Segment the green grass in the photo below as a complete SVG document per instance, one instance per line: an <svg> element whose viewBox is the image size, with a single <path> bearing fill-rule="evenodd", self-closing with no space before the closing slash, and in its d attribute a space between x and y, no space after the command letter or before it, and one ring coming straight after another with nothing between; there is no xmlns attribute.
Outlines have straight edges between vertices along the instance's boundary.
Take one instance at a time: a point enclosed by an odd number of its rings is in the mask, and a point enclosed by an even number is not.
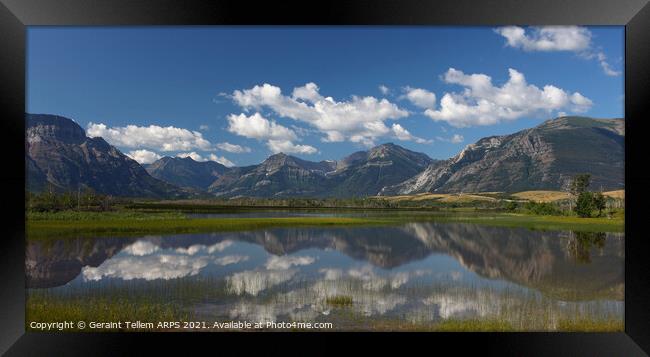
<svg viewBox="0 0 650 357"><path fill-rule="evenodd" d="M155 324L160 321L193 321L195 318L172 302L149 296L115 296L111 293L106 296L87 296L83 294L71 296L48 296L44 294L32 293L28 298L26 306L26 329L33 330L28 325L33 322L85 321L87 323L91 321L100 322L134 321L151 322ZM357 316L353 324L342 328L343 330L376 331L424 331L447 332L488 332L533 331L592 332L619 332L624 330L623 319L609 318L596 318L578 317L574 319L561 318L555 325L547 319L539 320L527 326L515 326L507 316L488 317L480 319L447 319L436 322L412 322L391 318L369 319L365 317ZM352 298L348 296L334 296L326 300L328 304L338 307L345 307L352 305ZM76 326L68 331L79 331ZM341 330L335 322L334 329ZM102 329L102 331L109 331L112 329ZM92 331L87 328L82 331Z"/></svg>
<svg viewBox="0 0 650 357"><path fill-rule="evenodd" d="M87 236L134 236L146 234L180 234L250 230L281 227L358 226L392 225L409 222L471 223L503 227L521 227L539 230L565 230L599 232L624 232L624 221L622 216L611 218L581 218L574 216L541 216L526 214L513 214L489 212L441 212L404 214L405 212L396 209L395 215L372 215L361 217L281 217L259 218L201 218L191 219L178 212L148 212L124 210L112 212L86 212L66 211L54 213L27 213L27 239L37 239Z"/></svg>
<svg viewBox="0 0 650 357"><path fill-rule="evenodd" d="M497 214L456 215L446 215L434 220L442 222L457 222L472 223L511 228L520 227L538 230L567 230L591 232L624 232L624 220L622 217L608 218L603 217L593 218L582 218L575 216L550 216L544 215L496 213Z"/></svg>
<svg viewBox="0 0 650 357"><path fill-rule="evenodd" d="M181 219L185 219L186 215L177 211L152 211L130 210L121 210L117 211L104 211L100 212L94 211L69 211L47 212L27 212L27 221L101 221L124 220L135 220L139 221L146 220L158 220Z"/></svg>
<svg viewBox="0 0 650 357"><path fill-rule="evenodd" d="M26 329L31 330L37 330L30 328L30 322L52 322L73 321L75 324L74 328L65 331L93 331L89 329L79 330L75 323L82 320L88 324L90 321L99 322L138 321L156 323L160 321L185 321L190 320L189 316L170 303L155 301L140 301L128 298L103 297L96 297L92 299L85 297L71 297L59 299L49 298L37 295L28 296L26 307ZM112 329L102 329L102 331L109 331Z"/></svg>
<svg viewBox="0 0 650 357"><path fill-rule="evenodd" d="M622 320L618 319L609 319L597 320L583 319L571 320L565 319L558 321L558 329L556 330L564 332L619 332L624 331L624 324Z"/></svg>
<svg viewBox="0 0 650 357"><path fill-rule="evenodd" d="M329 305L340 307L347 306L349 306L353 304L353 298L350 296L337 295L339 296L335 296L327 297L325 301Z"/></svg>
<svg viewBox="0 0 650 357"><path fill-rule="evenodd" d="M378 225L392 223L388 220L345 217L275 217L271 218L212 218L190 219L154 219L150 220L142 219L119 219L90 221L54 220L27 221L27 239L57 238L66 237L77 237L86 235L99 236L109 236L113 235L128 236L135 236L145 234L182 234L224 231L237 231L281 227L328 226Z"/></svg>
<svg viewBox="0 0 650 357"><path fill-rule="evenodd" d="M458 288L453 281L433 286L426 285L416 286L405 292L415 300L440 293L453 292L452 296L474 302L482 306L493 306L486 315L467 319L456 317L440 320L435 319L437 308L434 304L415 311L415 315L410 314L387 316L377 315L367 316L362 309L354 309L364 302L364 293L376 297L376 292L366 291L354 296L346 292L323 297L324 302L333 308L327 317L320 317L318 321L332 322L334 330L351 331L434 331L457 332L486 331L624 331L622 311L610 310L608 303L595 301L586 306L569 302L569 306L558 305L556 301L521 288L505 289L476 289L472 287ZM281 287L263 296L254 298L233 294L228 288L227 282L221 278L204 277L193 279L181 279L100 283L88 282L81 286L72 286L49 289L27 289L26 322L91 321L111 322L122 321L156 322L161 321L229 321L226 310L212 316L204 310L197 312L196 306L215 301L224 306L245 302L268 307L296 302L299 306L320 302L320 293L310 294L287 294L292 291L299 292L310 286L310 282L302 281L296 286Z"/></svg>

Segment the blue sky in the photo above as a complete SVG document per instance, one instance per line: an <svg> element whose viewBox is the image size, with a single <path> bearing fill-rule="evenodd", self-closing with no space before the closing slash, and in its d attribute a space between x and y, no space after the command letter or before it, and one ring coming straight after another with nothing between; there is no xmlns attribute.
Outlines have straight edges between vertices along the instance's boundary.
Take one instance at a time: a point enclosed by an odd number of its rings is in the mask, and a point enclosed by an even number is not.
<svg viewBox="0 0 650 357"><path fill-rule="evenodd" d="M211 159L240 166L258 163L274 152L283 151L308 160L339 159L352 152L389 141L436 158L448 158L482 137L515 132L559 115L575 114L605 118L623 117L624 27L519 28L465 27L213 27L32 27L28 28L27 112L59 114L73 119L94 136L100 136L143 163L162 156L190 155L201 160Z"/></svg>

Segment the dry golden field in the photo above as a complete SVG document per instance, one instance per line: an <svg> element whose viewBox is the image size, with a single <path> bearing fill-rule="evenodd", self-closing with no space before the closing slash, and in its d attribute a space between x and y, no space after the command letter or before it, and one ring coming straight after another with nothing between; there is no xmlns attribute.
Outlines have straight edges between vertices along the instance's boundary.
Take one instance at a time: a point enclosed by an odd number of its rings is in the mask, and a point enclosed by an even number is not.
<svg viewBox="0 0 650 357"><path fill-rule="evenodd" d="M617 190L613 191L603 192L604 195L612 198L619 199L624 199L625 197L625 191L623 190Z"/></svg>
<svg viewBox="0 0 650 357"><path fill-rule="evenodd" d="M538 191L525 191L513 194L514 197L525 200L539 202L551 202L570 198L570 194L566 192L558 191L547 191L542 190Z"/></svg>
<svg viewBox="0 0 650 357"><path fill-rule="evenodd" d="M486 193L440 194L425 193L421 194L412 195L390 196L380 197L390 201L412 201L435 200L446 203L452 203L457 202L461 203L465 202L482 201L496 201L497 199L493 197L485 196L488 194L494 194L494 192Z"/></svg>
<svg viewBox="0 0 650 357"><path fill-rule="evenodd" d="M411 195L389 196L379 197L391 201L414 201L435 200L439 202L450 203L456 202L461 203L480 201L496 201L500 199L492 196L498 196L502 192L479 192L481 193L446 194L426 193ZM515 199L538 202L552 202L570 198L570 194L562 191L537 190L525 191L512 194ZM603 192L604 195L616 199L624 199L624 190L611 191Z"/></svg>
<svg viewBox="0 0 650 357"><path fill-rule="evenodd" d="M569 193L560 191L526 191L522 192L516 193L511 196L530 201L541 202L551 202L569 198L570 197ZM603 195L616 199L624 199L624 190L617 190L611 191L603 192Z"/></svg>

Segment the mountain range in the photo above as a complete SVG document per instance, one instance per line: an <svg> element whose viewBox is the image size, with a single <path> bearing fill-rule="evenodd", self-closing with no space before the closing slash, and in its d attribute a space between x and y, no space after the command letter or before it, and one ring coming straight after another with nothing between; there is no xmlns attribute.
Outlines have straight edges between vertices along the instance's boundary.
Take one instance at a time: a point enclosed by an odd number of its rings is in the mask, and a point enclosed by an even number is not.
<svg viewBox="0 0 650 357"><path fill-rule="evenodd" d="M143 166L150 175L156 178L173 184L182 187L186 187L201 190L207 190L212 183L228 171L227 167L219 163L212 161L198 162L189 157L182 158L178 157L164 157L150 164L144 164Z"/></svg>
<svg viewBox="0 0 650 357"><path fill-rule="evenodd" d="M26 119L26 184L29 191L42 191L50 187L57 191L75 191L89 188L97 192L118 196L168 198L186 197L188 192L174 185L150 176L142 166L99 137L90 138L78 124L67 118L51 115L27 114Z"/></svg>
<svg viewBox="0 0 650 357"><path fill-rule="evenodd" d="M310 197L343 197L376 195L383 187L401 182L418 173L434 161L424 154L414 152L393 144L383 144L366 151L356 152L339 161L330 161L312 162L303 160L281 153L273 155L258 165L234 169L211 185L209 191L218 196L232 197L238 196L279 197L297 196Z"/></svg>
<svg viewBox="0 0 650 357"><path fill-rule="evenodd" d="M515 192L529 190L556 190L566 186L574 175L582 173L591 173L591 188L619 189L624 187L624 121L620 119L607 120L578 117L563 117L546 121L534 128L526 129L510 135L487 137L467 146L458 154L450 159L433 163L420 173L405 181L396 185L383 188L379 195L396 195L435 192L447 193L452 192Z"/></svg>
<svg viewBox="0 0 650 357"><path fill-rule="evenodd" d="M212 161L198 162L191 158L165 157L147 165L139 164L99 137L89 138L81 127L72 120L60 116L40 114L26 114L26 155L27 189L39 192L50 186L60 191L89 187L98 192L119 196L173 198L208 195L226 198L239 197L351 197L439 192L478 192L493 191L512 192L535 189L561 189L576 173L591 173L593 187L608 189L624 188L624 121L620 119L595 119L583 117L564 117L548 120L536 127L508 135L487 137L467 146L458 155L446 160L435 160L422 153L418 153L390 143L354 153L338 161L331 160L316 162L304 160L282 153L272 155L258 165L230 168Z"/></svg>

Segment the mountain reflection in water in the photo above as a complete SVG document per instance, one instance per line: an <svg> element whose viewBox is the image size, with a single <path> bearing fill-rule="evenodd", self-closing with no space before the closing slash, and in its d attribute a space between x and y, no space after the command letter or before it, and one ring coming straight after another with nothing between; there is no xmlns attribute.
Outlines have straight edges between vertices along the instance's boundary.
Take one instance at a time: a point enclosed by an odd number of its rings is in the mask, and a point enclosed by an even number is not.
<svg viewBox="0 0 650 357"><path fill-rule="evenodd" d="M186 301L196 314L228 319L241 318L269 321L282 316L299 321L329 316L333 308L327 301L328 297L347 296L352 298L354 311L368 317L394 314L411 321L490 316L503 312L504 307L525 309L528 305L516 296L523 294L533 299L548 299L560 309L602 310L622 317L624 277L624 235L616 233L547 232L466 224L411 223L400 226L363 228L287 228L242 232L123 238L69 239L58 241L28 241L26 267L28 288L55 291L73 291L90 287L106 289L124 284L173 286L174 282L189 280L209 282L212 291L220 290L217 297Z"/></svg>

